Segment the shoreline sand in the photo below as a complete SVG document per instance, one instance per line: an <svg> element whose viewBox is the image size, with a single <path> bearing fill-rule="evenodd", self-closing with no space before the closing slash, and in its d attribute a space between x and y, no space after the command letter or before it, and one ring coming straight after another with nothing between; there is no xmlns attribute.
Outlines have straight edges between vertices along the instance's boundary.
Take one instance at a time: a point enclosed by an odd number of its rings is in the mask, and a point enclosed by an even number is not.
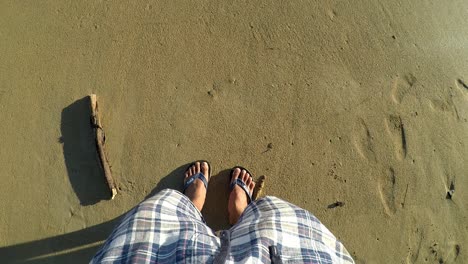
<svg viewBox="0 0 468 264"><path fill-rule="evenodd" d="M358 263L465 263L468 259L467 241L468 131L468 22L466 18L467 3L463 1L439 2L360 1L346 2L261 1L229 3L224 1L180 2L143 1L127 2L94 1L90 2L59 1L37 2L7 1L0 4L0 137L2 141L0 152L0 201L0 259L12 262L32 259L34 263L80 263L88 260L111 231L119 217L155 190L168 187L180 188L179 174L186 164L199 159L211 160L214 177L205 215L213 229L226 228L226 220L217 218L225 209L224 201L227 170L236 164L246 166L258 176L267 175L266 194L280 197L312 212L340 239ZM120 189L114 201L106 200L104 179L97 165L83 98L92 93L99 94L109 156L115 178ZM328 207L342 201L342 206Z"/></svg>

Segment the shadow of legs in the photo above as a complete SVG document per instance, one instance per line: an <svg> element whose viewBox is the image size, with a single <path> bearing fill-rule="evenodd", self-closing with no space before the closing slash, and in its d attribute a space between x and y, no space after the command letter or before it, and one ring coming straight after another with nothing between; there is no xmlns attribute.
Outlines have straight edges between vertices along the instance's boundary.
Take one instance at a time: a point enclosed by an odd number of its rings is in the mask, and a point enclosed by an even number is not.
<svg viewBox="0 0 468 264"><path fill-rule="evenodd" d="M0 259L6 263L33 263L37 264L48 263L87 263L96 254L100 247L93 243L106 240L123 216L112 220L81 230L61 235L30 242L4 247L0 248ZM204 206L203 213L208 225L214 230L228 229L230 226L228 222L227 211L227 204L229 196L229 190L228 186L230 173L230 170L224 170L210 179L206 202ZM153 190L146 198L149 198L161 190L168 188L182 191L184 175L185 171L190 164L186 164L179 167L163 178Z"/></svg>
<svg viewBox="0 0 468 264"><path fill-rule="evenodd" d="M205 204L203 208L202 213L208 225L214 230L228 229L230 227L227 215L227 206L229 195L229 188L228 186L230 174L230 170L224 170L216 175L212 175L210 180ZM192 163L188 163L179 167L162 179L146 198L148 198L160 191L167 188L178 190L182 193L184 176L186 170Z"/></svg>
<svg viewBox="0 0 468 264"><path fill-rule="evenodd" d="M94 255L98 250L100 246L92 246L77 250L73 250L74 248L81 247L101 241L106 240L109 235L117 224L121 221L121 216L112 220L90 227L77 231L61 235L30 242L0 248L0 258L3 263L87 263ZM63 253L60 252L71 250L71 252ZM49 256L49 254L58 254Z"/></svg>
<svg viewBox="0 0 468 264"><path fill-rule="evenodd" d="M213 176L210 180L209 186L205 203L204 207L202 211L205 219L207 223L212 229L216 231L218 230L229 229L230 227L228 219L228 201L230 192L228 186L230 179L230 170L224 170Z"/></svg>

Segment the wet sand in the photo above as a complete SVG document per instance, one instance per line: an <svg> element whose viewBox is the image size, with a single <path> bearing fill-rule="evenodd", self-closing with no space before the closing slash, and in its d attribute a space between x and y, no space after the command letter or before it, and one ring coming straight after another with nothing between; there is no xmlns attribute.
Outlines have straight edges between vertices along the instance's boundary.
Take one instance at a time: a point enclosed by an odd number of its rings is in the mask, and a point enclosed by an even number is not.
<svg viewBox="0 0 468 264"><path fill-rule="evenodd" d="M256 176L267 175L266 194L280 197L312 212L341 240L358 263L464 263L468 261L467 189L468 183L468 36L467 3L463 1L435 2L413 1L406 3L396 1L310 2L298 1L286 2L262 1L229 3L225 1L174 2L146 1L125 2L91 1L87 2L65 1L3 1L0 5L0 176L0 258L2 262L53 263L80 263L88 261L112 229L119 217L151 193L164 188L181 188L182 173L188 163L198 159L211 160L213 175L204 212L209 225L216 229L227 228L226 209L228 169L236 165L248 167ZM114 200L109 201L103 174L98 165L90 128L86 95L97 93L102 107L109 159L120 191Z"/></svg>

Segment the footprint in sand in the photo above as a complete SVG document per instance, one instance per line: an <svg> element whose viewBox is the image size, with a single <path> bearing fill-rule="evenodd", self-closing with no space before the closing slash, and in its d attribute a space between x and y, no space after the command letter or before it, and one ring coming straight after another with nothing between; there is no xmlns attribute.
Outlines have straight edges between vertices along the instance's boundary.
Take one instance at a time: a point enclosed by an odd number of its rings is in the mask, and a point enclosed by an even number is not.
<svg viewBox="0 0 468 264"><path fill-rule="evenodd" d="M379 179L378 186L381 200L385 210L386 215L393 215L396 211L395 199L396 179L395 172L393 168L390 168L387 173L387 174L383 176Z"/></svg>
<svg viewBox="0 0 468 264"><path fill-rule="evenodd" d="M431 100L429 105L432 110L434 110L442 112L452 112L453 108L450 103L448 99L444 100L437 98L438 99L433 99Z"/></svg>
<svg viewBox="0 0 468 264"><path fill-rule="evenodd" d="M364 121L363 119L359 119L357 126L354 130L355 131L354 136L354 144L359 154L364 158L368 160L376 162L376 156L374 148L373 137L368 127Z"/></svg>
<svg viewBox="0 0 468 264"><path fill-rule="evenodd" d="M455 263L458 258L460 254L461 247L459 244L452 242L439 244L436 241L429 246L429 253L428 257L431 258L439 263ZM426 258L427 262L428 258Z"/></svg>
<svg viewBox="0 0 468 264"><path fill-rule="evenodd" d="M455 90L451 85L445 94L440 95L436 98L431 98L429 101L429 106L431 110L441 112L452 114L458 121L464 122L468 122L468 111L465 106L468 99L468 84L464 80L459 78L454 81Z"/></svg>
<svg viewBox="0 0 468 264"><path fill-rule="evenodd" d="M381 201L386 214L390 216L396 213L397 207L397 203L396 198L397 194L396 181L396 174L394 169L390 167L387 172L380 176L377 183ZM359 119L357 123L357 127L354 128L354 135L353 142L359 154L364 158L369 161L377 163L378 162L375 148L374 139L370 130L363 119ZM407 156L407 147L405 130L400 116L395 116L391 115L386 120L387 132L394 143L395 157L401 161ZM407 189L404 194L403 201L401 201L401 207L404 207Z"/></svg>
<svg viewBox="0 0 468 264"><path fill-rule="evenodd" d="M390 135L394 144L395 154L399 161L403 160L406 157L408 149L407 146L406 132L405 131L404 125L400 116L390 115L385 121L388 134Z"/></svg>
<svg viewBox="0 0 468 264"><path fill-rule="evenodd" d="M394 102L398 104L402 102L402 101L406 95L411 89L415 84L417 80L414 75L413 76L411 73L407 74L402 78L401 77L397 77L394 81L391 93L391 97Z"/></svg>
<svg viewBox="0 0 468 264"><path fill-rule="evenodd" d="M411 264L416 263L419 257L423 239L423 232L418 229L415 230L415 231L410 234L409 239L408 246L409 246L407 255L406 260L406 264Z"/></svg>

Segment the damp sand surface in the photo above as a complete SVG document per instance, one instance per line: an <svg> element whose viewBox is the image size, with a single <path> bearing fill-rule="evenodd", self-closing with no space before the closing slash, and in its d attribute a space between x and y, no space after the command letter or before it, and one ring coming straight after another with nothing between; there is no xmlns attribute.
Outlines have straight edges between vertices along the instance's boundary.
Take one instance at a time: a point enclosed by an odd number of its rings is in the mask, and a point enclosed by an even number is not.
<svg viewBox="0 0 468 264"><path fill-rule="evenodd" d="M341 240L358 263L466 263L468 259L468 61L468 38L467 1L448 2L400 1L317 1L238 1L165 2L161 1L1 1L0 6L0 186L0 258L6 263L84 263L94 254L123 214L153 192L166 188L181 188L181 174L189 162L200 159L212 161L213 173L204 214L209 225L216 230L226 228L227 180L231 166L243 165L257 176L266 175L265 194L280 197L312 212ZM110 202L103 175L98 165L89 118L87 94L98 93L107 140L106 147L120 193Z"/></svg>

